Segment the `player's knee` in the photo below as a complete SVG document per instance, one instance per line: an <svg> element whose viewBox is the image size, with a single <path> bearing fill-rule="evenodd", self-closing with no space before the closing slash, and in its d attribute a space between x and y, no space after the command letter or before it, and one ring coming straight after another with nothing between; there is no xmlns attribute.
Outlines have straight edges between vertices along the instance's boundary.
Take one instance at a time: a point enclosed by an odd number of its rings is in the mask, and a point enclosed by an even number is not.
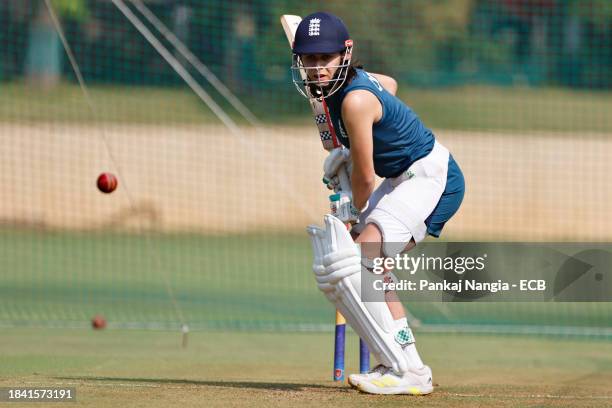
<svg viewBox="0 0 612 408"><path fill-rule="evenodd" d="M356 240L356 242L360 244L361 249L362 263L366 268L371 269L373 264L373 260L381 256L382 254L382 234L378 227L375 224L369 223L365 227Z"/></svg>
<svg viewBox="0 0 612 408"><path fill-rule="evenodd" d="M405 253L409 251L415 247L416 246L416 242L415 242L414 238L411 238L409 242L407 243L405 247L401 252L401 253Z"/></svg>
<svg viewBox="0 0 612 408"><path fill-rule="evenodd" d="M380 230L376 224L372 223L368 223L358 236L356 240L357 243L378 243L382 242L382 234Z"/></svg>

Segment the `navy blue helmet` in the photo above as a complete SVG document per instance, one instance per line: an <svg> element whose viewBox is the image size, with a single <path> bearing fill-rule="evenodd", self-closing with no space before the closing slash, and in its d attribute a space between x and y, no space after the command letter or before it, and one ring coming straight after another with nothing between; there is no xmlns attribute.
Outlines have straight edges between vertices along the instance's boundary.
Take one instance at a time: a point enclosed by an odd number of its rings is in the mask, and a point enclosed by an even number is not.
<svg viewBox="0 0 612 408"><path fill-rule="evenodd" d="M340 18L332 14L324 12L315 12L303 18L296 31L293 47L294 54L331 54L344 51L350 38L347 27Z"/></svg>

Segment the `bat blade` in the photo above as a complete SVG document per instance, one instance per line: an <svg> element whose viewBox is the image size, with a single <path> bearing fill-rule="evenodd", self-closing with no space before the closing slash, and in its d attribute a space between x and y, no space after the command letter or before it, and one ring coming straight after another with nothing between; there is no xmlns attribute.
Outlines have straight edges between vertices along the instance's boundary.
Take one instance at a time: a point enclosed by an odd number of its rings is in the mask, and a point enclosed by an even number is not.
<svg viewBox="0 0 612 408"><path fill-rule="evenodd" d="M295 37L295 33L299 24L302 19L300 16L294 15L282 15L280 19L283 28L286 36L289 42L290 47L293 47L293 42Z"/></svg>
<svg viewBox="0 0 612 408"><path fill-rule="evenodd" d="M283 15L280 19L281 23L287 39L289 43L290 48L293 48L293 45L297 28L300 23L302 19L300 16L294 15ZM300 75L303 81L306 79L306 72L302 69L300 69Z"/></svg>

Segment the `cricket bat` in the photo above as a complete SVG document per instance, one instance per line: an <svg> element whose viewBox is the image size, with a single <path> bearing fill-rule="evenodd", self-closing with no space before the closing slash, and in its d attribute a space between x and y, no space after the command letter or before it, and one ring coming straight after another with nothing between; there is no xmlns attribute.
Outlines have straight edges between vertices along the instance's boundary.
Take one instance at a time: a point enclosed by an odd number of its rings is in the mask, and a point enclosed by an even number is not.
<svg viewBox="0 0 612 408"><path fill-rule="evenodd" d="M341 146L336 134L327 105L324 99L309 98L309 100L313 114L319 133L323 148L328 151ZM334 354L334 364L333 377L334 381L342 381L344 377L345 332L346 325L345 320L339 311L336 311L335 339ZM297 28L302 20L300 16L292 15L283 15L280 19L283 28L290 46L292 48ZM346 168L343 164L338 171L339 182L341 191L352 196L351 186ZM369 351L366 344L360 338L360 373L367 373L369 370ZM306 80L306 72L300 69L301 78ZM350 228L349 224L346 228Z"/></svg>
<svg viewBox="0 0 612 408"><path fill-rule="evenodd" d="M326 102L323 98L319 99L311 98L309 100L322 143L324 149L328 151L332 150L341 146L336 134ZM294 15L282 15L281 22L290 46L292 49L296 30L301 21L301 17ZM338 170L338 175L341 191L347 194L351 194L351 186L346 168L344 165ZM306 72L301 70L302 79L306 79Z"/></svg>

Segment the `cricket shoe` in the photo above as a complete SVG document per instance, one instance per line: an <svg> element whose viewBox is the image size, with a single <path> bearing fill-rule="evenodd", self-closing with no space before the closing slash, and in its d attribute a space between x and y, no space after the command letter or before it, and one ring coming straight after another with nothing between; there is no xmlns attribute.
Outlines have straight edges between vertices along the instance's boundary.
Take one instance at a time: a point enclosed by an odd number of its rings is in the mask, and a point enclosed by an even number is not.
<svg viewBox="0 0 612 408"><path fill-rule="evenodd" d="M360 381L356 388L363 392L373 394L394 394L425 395L433 392L432 375L431 370L427 365L422 368L417 370L413 370L403 375L398 375L392 370L388 370L378 378L364 380Z"/></svg>
<svg viewBox="0 0 612 408"><path fill-rule="evenodd" d="M360 382L366 380L371 380L379 378L383 376L389 369L389 368L381 364L379 364L367 373L359 374L353 374L349 375L348 380L349 385L354 388L357 388Z"/></svg>

